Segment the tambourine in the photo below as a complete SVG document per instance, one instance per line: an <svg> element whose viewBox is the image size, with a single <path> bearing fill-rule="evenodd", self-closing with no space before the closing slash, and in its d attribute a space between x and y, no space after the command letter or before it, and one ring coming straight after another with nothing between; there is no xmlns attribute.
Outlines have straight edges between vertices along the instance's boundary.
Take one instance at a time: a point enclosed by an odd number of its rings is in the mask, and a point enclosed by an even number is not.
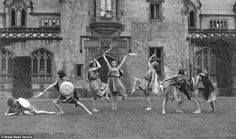
<svg viewBox="0 0 236 139"><path fill-rule="evenodd" d="M66 96L68 96L72 95L72 94L74 91L74 85L70 82L66 81L61 84L59 89L62 94Z"/></svg>

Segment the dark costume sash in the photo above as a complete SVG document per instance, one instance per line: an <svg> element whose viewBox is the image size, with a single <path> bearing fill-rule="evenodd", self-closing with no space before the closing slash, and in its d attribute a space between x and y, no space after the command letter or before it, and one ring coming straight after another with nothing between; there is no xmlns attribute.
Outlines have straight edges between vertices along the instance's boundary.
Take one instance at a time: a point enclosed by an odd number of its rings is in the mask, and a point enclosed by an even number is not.
<svg viewBox="0 0 236 139"><path fill-rule="evenodd" d="M184 95L186 95L189 100L191 100L190 96L188 92L188 86L187 82L185 78L179 77L177 76L176 78L175 76L170 84L176 86L176 88L178 88L182 93L183 91Z"/></svg>
<svg viewBox="0 0 236 139"><path fill-rule="evenodd" d="M211 92L214 91L215 88L214 87L212 83L208 77L209 76L204 75L206 74L202 75L204 74L199 74L200 77L204 86L204 96L207 101L209 97Z"/></svg>

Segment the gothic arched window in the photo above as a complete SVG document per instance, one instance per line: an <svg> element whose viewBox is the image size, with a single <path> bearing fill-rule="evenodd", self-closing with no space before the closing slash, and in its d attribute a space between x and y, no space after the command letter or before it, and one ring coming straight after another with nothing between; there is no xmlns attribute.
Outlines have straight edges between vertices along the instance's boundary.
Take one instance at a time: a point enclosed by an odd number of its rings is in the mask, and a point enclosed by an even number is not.
<svg viewBox="0 0 236 139"><path fill-rule="evenodd" d="M16 10L12 9L11 14L11 26L15 26L16 24L15 25L16 18L15 11Z"/></svg>
<svg viewBox="0 0 236 139"><path fill-rule="evenodd" d="M21 14L21 25L24 26L25 26L26 20L25 22L26 18L26 14L24 9L22 9Z"/></svg>
<svg viewBox="0 0 236 139"><path fill-rule="evenodd" d="M1 76L0 80L3 81L10 81L12 79L13 71L13 53L8 50L4 49L0 49L0 78Z"/></svg>
<svg viewBox="0 0 236 139"><path fill-rule="evenodd" d="M42 49L35 50L32 54L32 71L33 81L38 82L46 82L51 80L52 72L52 58L53 54L49 51L45 49L41 48Z"/></svg>
<svg viewBox="0 0 236 139"><path fill-rule="evenodd" d="M189 15L189 27L195 27L195 14L193 10L192 10Z"/></svg>

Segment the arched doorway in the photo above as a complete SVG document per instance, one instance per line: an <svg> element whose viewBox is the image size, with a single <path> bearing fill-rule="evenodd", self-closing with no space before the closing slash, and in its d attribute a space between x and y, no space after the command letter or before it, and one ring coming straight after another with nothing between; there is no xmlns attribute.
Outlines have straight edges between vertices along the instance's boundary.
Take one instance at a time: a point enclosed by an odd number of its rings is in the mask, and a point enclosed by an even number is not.
<svg viewBox="0 0 236 139"><path fill-rule="evenodd" d="M107 83L108 81L107 76L109 71L107 65L107 64L104 59L105 58L101 57L97 59L100 64L101 64L101 68L99 70L99 75L102 82ZM107 56L106 57L110 63L112 60L116 60L114 58Z"/></svg>

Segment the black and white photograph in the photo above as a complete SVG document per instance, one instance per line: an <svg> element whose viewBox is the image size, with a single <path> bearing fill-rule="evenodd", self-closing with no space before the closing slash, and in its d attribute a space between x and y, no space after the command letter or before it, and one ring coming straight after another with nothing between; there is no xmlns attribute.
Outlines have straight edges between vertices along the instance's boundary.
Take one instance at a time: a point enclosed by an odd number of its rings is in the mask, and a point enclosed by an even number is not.
<svg viewBox="0 0 236 139"><path fill-rule="evenodd" d="M236 0L0 0L0 139L236 139Z"/></svg>

